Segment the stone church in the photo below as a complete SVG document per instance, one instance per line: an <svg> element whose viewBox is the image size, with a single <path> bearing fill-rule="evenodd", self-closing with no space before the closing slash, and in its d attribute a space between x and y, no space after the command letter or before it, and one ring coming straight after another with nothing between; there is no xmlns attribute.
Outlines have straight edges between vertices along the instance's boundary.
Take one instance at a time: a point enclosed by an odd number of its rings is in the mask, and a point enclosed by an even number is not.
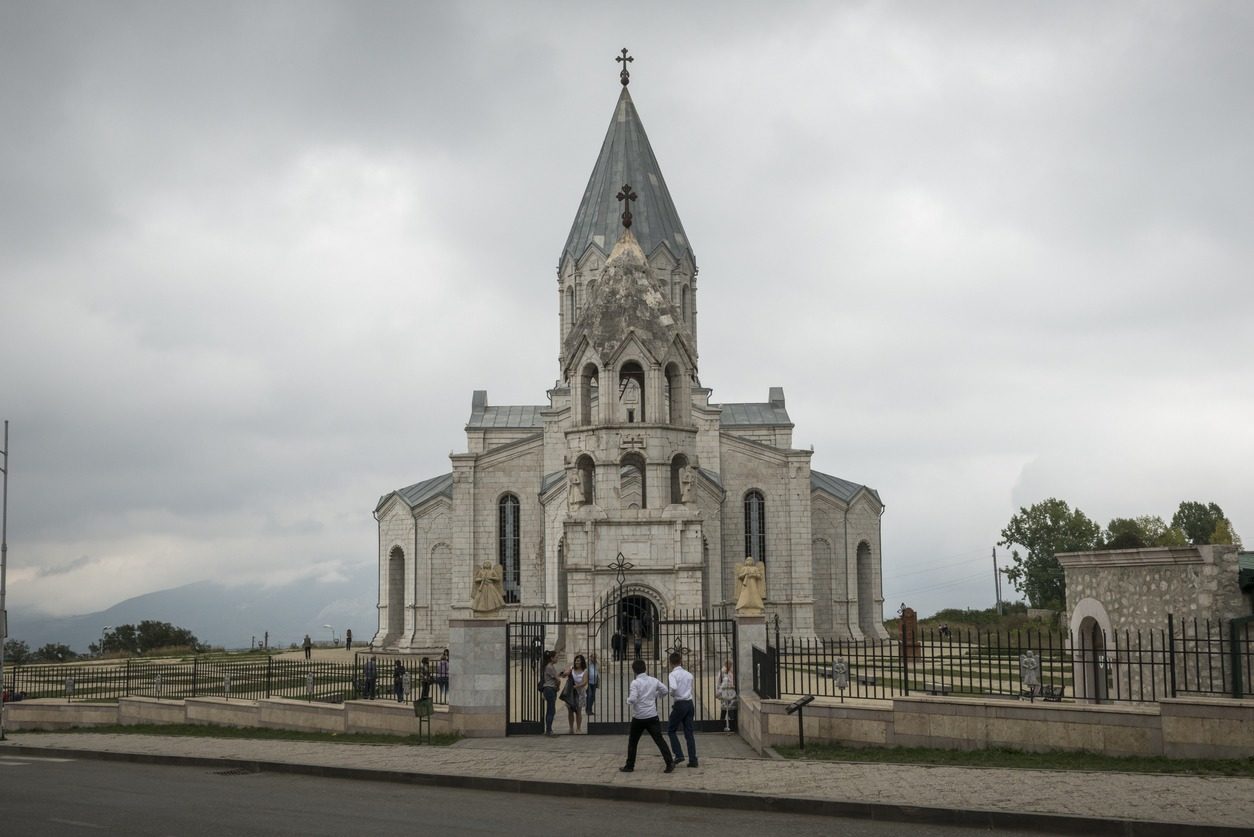
<svg viewBox="0 0 1254 837"><path fill-rule="evenodd" d="M465 452L450 455L451 471L387 493L378 500L379 622L373 645L408 652L445 646L450 618L467 617L475 569L487 562L502 565L507 608L542 609L554 614L615 611L644 616L644 623L679 612L734 602L734 566L751 556L765 568L766 603L789 634L833 638L882 638L881 500L875 489L811 469L812 450L796 449L782 388L772 387L763 403L714 403L698 376L699 305L696 259L631 96L624 62L622 88L608 130L559 258L556 294L560 348L559 378L542 405L491 405L486 391L473 392Z"/></svg>

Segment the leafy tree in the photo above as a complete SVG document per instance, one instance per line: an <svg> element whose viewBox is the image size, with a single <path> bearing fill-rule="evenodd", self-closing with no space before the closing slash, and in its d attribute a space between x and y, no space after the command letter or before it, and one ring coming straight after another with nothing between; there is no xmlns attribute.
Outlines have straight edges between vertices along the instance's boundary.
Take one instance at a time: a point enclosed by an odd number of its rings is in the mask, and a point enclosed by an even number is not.
<svg viewBox="0 0 1254 837"><path fill-rule="evenodd" d="M1190 544L1199 545L1210 544L1216 527L1225 517L1221 508L1213 502L1205 504L1195 501L1182 501L1172 519L1172 526L1181 529L1185 534Z"/></svg>
<svg viewBox="0 0 1254 837"><path fill-rule="evenodd" d="M30 649L26 642L14 639L7 639L4 644L5 660L16 665L28 661L30 657Z"/></svg>
<svg viewBox="0 0 1254 837"><path fill-rule="evenodd" d="M1030 507L1021 507L1002 531L1000 545L1011 547L1013 565L1005 570L1007 578L1026 596L1033 607L1060 609L1065 601L1065 582L1062 568L1055 557L1056 553L1094 549L1100 543L1101 527L1090 519L1079 509L1072 510L1066 502L1055 498L1049 498ZM1024 547L1024 553L1013 547Z"/></svg>
<svg viewBox="0 0 1254 837"><path fill-rule="evenodd" d="M100 648L106 653L113 652L120 652L132 654L166 648L183 647L200 649L200 642L190 630L175 626L170 623L144 619L138 626L131 624L120 625L104 634ZM93 644L92 649L96 650L97 646Z"/></svg>
<svg viewBox="0 0 1254 837"><path fill-rule="evenodd" d="M1110 521L1102 537L1101 549L1125 549L1164 546L1177 546L1186 544L1185 535L1181 530L1169 527L1161 517L1144 515L1134 518L1115 518Z"/></svg>
<svg viewBox="0 0 1254 837"><path fill-rule="evenodd" d="M70 661L78 658L78 654L65 644L57 643L48 643L34 652L34 659L40 661L54 662L63 661Z"/></svg>
<svg viewBox="0 0 1254 837"><path fill-rule="evenodd" d="M1235 532L1229 519L1223 518L1217 524L1211 538L1211 542L1215 544L1236 544L1239 548L1243 546L1241 538Z"/></svg>

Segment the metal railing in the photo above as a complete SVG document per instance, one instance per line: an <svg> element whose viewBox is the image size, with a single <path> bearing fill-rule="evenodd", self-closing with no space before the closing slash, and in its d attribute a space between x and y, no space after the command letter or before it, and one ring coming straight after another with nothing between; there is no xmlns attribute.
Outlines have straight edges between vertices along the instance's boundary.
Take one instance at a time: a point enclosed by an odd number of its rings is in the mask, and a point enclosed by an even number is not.
<svg viewBox="0 0 1254 837"><path fill-rule="evenodd" d="M113 701L123 697L149 697L161 699L181 699L191 697L215 697L250 700L278 697L335 703L368 697L364 659L348 662L282 659L274 657L246 660L233 660L207 657L188 660L126 660L114 662L69 664L34 664L15 667L6 672L5 691L24 699L65 698L76 701ZM375 697L382 699L394 697L393 674L396 659L401 659L403 671L409 674L404 700L422 697L422 679L419 662L411 658L376 655ZM428 696L437 704L447 703L447 689L431 685Z"/></svg>
<svg viewBox="0 0 1254 837"><path fill-rule="evenodd" d="M1241 620L1227 623L1193 620L1178 622L1169 614L1166 626L1158 630L1126 631L1111 635L1096 629L1073 634L1046 630L984 631L921 629L910 640L894 639L858 641L787 637L774 637L775 693L779 697L809 694L837 698L887 699L914 694L1146 703L1177 696L1239 696L1254 693L1254 624ZM759 662L755 648L755 670Z"/></svg>

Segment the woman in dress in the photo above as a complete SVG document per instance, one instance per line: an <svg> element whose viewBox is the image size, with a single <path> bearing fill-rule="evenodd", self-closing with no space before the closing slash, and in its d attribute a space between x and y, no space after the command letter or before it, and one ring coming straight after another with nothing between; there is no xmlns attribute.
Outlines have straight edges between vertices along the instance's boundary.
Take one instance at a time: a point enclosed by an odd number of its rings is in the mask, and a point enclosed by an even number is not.
<svg viewBox="0 0 1254 837"><path fill-rule="evenodd" d="M555 651L545 651L543 658L544 665L540 683L545 706L545 736L553 736L552 726L554 718L559 676L555 661Z"/></svg>
<svg viewBox="0 0 1254 837"><path fill-rule="evenodd" d="M724 720L725 731L730 731L730 721L735 710L737 697L733 664L730 659L725 661L724 665L719 673L716 685L716 695L719 699L722 707L720 720Z"/></svg>
<svg viewBox="0 0 1254 837"><path fill-rule="evenodd" d="M575 656L571 666L564 674L569 680L570 696L567 702L568 710L568 732L573 735L582 732L583 711L586 705L587 690L589 685L589 674L586 659L580 654Z"/></svg>
<svg viewBox="0 0 1254 837"><path fill-rule="evenodd" d="M596 652L589 653L588 662L588 685L586 706L588 718L594 716L594 709L596 693L599 686L599 663Z"/></svg>

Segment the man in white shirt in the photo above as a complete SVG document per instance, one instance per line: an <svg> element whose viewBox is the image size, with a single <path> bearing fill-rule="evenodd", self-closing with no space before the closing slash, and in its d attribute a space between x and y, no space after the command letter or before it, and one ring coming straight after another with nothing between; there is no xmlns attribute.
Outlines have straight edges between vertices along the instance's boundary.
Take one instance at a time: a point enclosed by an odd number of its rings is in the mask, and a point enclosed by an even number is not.
<svg viewBox="0 0 1254 837"><path fill-rule="evenodd" d="M682 667L682 655L677 651L669 654L669 661L672 667L669 677L669 690L672 696L672 705L667 730L672 751L677 762L685 759L677 734L677 730L682 726L688 749L687 767L696 768L698 764L693 727L694 713L694 679L692 674Z"/></svg>
<svg viewBox="0 0 1254 837"><path fill-rule="evenodd" d="M641 659L635 659L632 664L632 669L636 676L630 684L627 702L632 715L626 764L619 769L623 772L632 772L635 765L638 743L642 733L648 730L665 762L665 773L671 773L674 768L674 760L662 736L656 706L657 699L668 694L667 686L646 673L646 663Z"/></svg>

